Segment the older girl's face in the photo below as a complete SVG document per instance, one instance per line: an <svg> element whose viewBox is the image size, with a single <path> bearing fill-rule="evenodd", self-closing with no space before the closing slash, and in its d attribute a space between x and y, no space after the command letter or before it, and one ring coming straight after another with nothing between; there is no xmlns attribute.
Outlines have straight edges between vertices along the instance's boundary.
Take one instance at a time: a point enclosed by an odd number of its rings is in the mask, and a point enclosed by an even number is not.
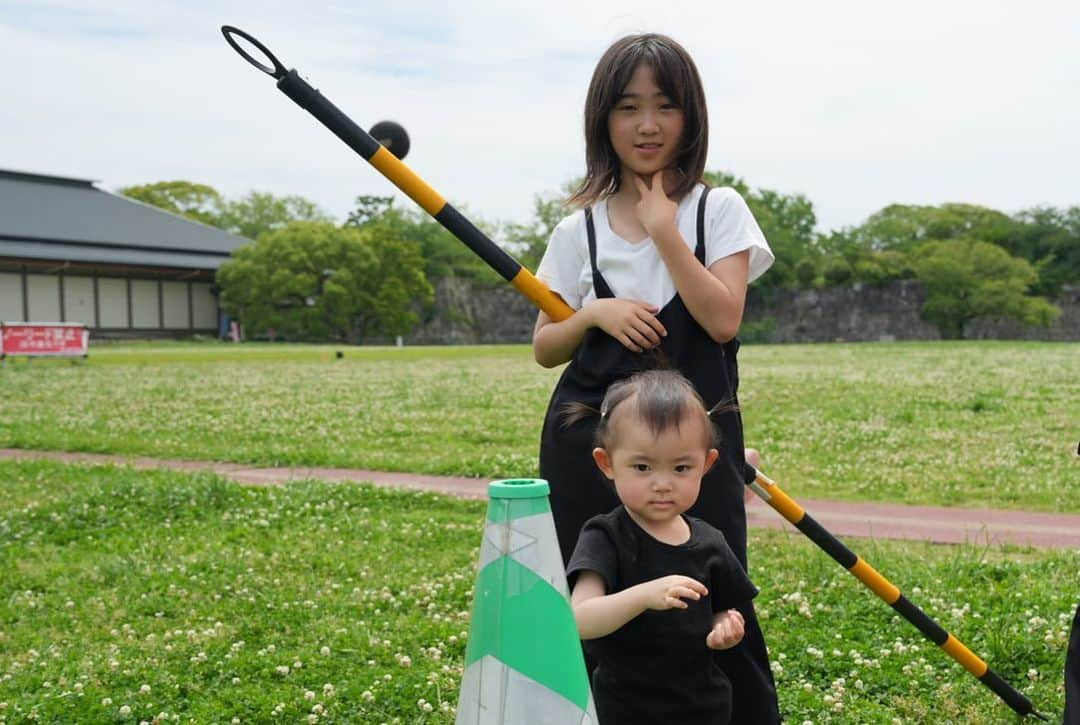
<svg viewBox="0 0 1080 725"><path fill-rule="evenodd" d="M608 131L613 148L621 163L624 181L628 181L630 172L648 179L657 171L673 167L676 163L684 126L684 113L658 86L653 68L643 64L637 67L608 117Z"/></svg>

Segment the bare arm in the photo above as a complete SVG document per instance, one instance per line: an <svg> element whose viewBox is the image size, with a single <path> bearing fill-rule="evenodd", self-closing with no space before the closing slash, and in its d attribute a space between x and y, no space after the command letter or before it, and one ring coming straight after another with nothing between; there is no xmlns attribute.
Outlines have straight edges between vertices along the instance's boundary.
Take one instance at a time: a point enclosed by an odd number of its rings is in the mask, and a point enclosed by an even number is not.
<svg viewBox="0 0 1080 725"><path fill-rule="evenodd" d="M640 352L660 344L660 338L666 335L666 331L655 315L658 310L655 306L638 300L614 299L598 299L590 302L566 320L555 322L543 311L539 312L534 330L533 341L534 358L543 367L554 367L570 360L590 327L600 327L630 350Z"/></svg>
<svg viewBox="0 0 1080 725"><path fill-rule="evenodd" d="M741 324L745 303L749 262L749 252L745 250L719 260L708 268L703 267L686 244L677 228L673 224L670 229L666 229L654 240L679 293L689 312L714 341L722 343L734 338Z"/></svg>
<svg viewBox="0 0 1080 725"><path fill-rule="evenodd" d="M588 314L583 310L578 311L570 317L560 322L554 322L543 310L538 313L533 335L533 348L535 361L545 368L555 367L570 360L583 339L586 332L591 325Z"/></svg>
<svg viewBox="0 0 1080 725"><path fill-rule="evenodd" d="M706 269L699 263L679 231L676 222L677 204L664 194L661 171L656 173L648 186L639 176L634 179L641 198L635 208L639 221L652 238L688 311L715 342L726 342L735 336L741 324L744 309L749 265L749 252L745 250L719 260Z"/></svg>
<svg viewBox="0 0 1080 725"><path fill-rule="evenodd" d="M603 637L617 630L648 609L662 610L676 608L685 609L687 605L683 598L697 600L708 593L705 586L692 578L680 575L672 575L649 581L607 596L603 578L597 572L583 570L578 576L571 598L571 602L580 637L587 640Z"/></svg>

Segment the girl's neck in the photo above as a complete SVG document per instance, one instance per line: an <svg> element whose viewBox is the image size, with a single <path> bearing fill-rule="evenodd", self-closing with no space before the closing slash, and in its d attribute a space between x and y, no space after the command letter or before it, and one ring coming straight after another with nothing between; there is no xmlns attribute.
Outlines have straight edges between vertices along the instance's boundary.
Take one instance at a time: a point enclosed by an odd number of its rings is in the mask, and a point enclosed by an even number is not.
<svg viewBox="0 0 1080 725"><path fill-rule="evenodd" d="M636 174L628 169L624 168L621 174L620 184L618 189L608 197L609 201L614 200L621 204L635 204L641 199L640 194L634 180ZM670 197L678 186L682 172L678 169L667 169L663 175L663 181L666 194ZM648 186L651 182L651 178L640 177Z"/></svg>
<svg viewBox="0 0 1080 725"><path fill-rule="evenodd" d="M641 198L640 194L634 182L634 176L632 171L624 168L621 180L620 187L606 199L609 227L621 238L631 243L640 243L650 236L638 217L636 206ZM680 171L676 170L667 170L664 175L664 188L669 197L678 184Z"/></svg>

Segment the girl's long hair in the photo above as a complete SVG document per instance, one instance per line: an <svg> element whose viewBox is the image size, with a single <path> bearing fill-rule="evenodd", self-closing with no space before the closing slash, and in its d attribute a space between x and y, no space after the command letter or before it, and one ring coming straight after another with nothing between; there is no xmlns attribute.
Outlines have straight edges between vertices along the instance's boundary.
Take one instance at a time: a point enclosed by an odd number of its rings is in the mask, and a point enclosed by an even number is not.
<svg viewBox="0 0 1080 725"><path fill-rule="evenodd" d="M643 64L652 68L661 91L684 113L684 127L675 164L682 173L672 197L679 200L703 178L708 145L708 121L704 91L698 71L692 59L684 48L668 36L651 33L627 36L617 41L607 50L598 63L589 86L585 107L586 173L581 184L567 200L567 206L586 207L619 189L622 166L611 142L608 127L608 118L638 66Z"/></svg>

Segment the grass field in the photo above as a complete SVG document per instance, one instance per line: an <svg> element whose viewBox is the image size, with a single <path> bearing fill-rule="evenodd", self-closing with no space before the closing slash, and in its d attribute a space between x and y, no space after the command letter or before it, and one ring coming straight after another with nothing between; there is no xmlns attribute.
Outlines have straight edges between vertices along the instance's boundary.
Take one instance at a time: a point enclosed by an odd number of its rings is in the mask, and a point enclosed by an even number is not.
<svg viewBox="0 0 1080 725"><path fill-rule="evenodd" d="M346 484L300 483L281 488L245 488L212 476L39 462L0 463L0 723L298 723L451 723L461 674L484 503ZM999 700L802 537L778 532L753 532L750 545L752 574L762 591L757 603L770 647L783 713L791 723L997 723L1015 720ZM1080 552L988 549L888 542L852 542L853 548L1060 723L1063 699L1061 674L1069 623L1076 600Z"/></svg>
<svg viewBox="0 0 1080 725"><path fill-rule="evenodd" d="M270 489L244 488L213 476L38 462L0 462L0 723L231 722L450 723L457 698L484 505L431 495L311 482ZM558 372L536 367L527 347L375 348L167 343L93 347L88 362L15 360L0 366L0 446L132 454L253 463L327 465L496 477L533 475L540 419ZM896 343L890 344L746 347L742 356L742 405L749 443L763 449L767 471L794 496L1076 511L1080 346L1066 344ZM1013 720L996 698L800 535L753 532L750 561L784 714L793 723L995 723ZM1064 646L1077 596L1080 553L855 541L853 547L1048 714L1061 720Z"/></svg>
<svg viewBox="0 0 1080 725"><path fill-rule="evenodd" d="M501 478L535 475L540 421L558 372L537 367L527 346L448 348L343 348L345 357L336 360L333 347L277 345L138 344L94 347L88 362L14 361L0 369L0 446L133 454L252 463L325 465ZM1078 512L1076 450L1080 429L1080 344L968 342L761 346L746 346L741 356L741 400L748 443L764 451L766 471L794 496Z"/></svg>

